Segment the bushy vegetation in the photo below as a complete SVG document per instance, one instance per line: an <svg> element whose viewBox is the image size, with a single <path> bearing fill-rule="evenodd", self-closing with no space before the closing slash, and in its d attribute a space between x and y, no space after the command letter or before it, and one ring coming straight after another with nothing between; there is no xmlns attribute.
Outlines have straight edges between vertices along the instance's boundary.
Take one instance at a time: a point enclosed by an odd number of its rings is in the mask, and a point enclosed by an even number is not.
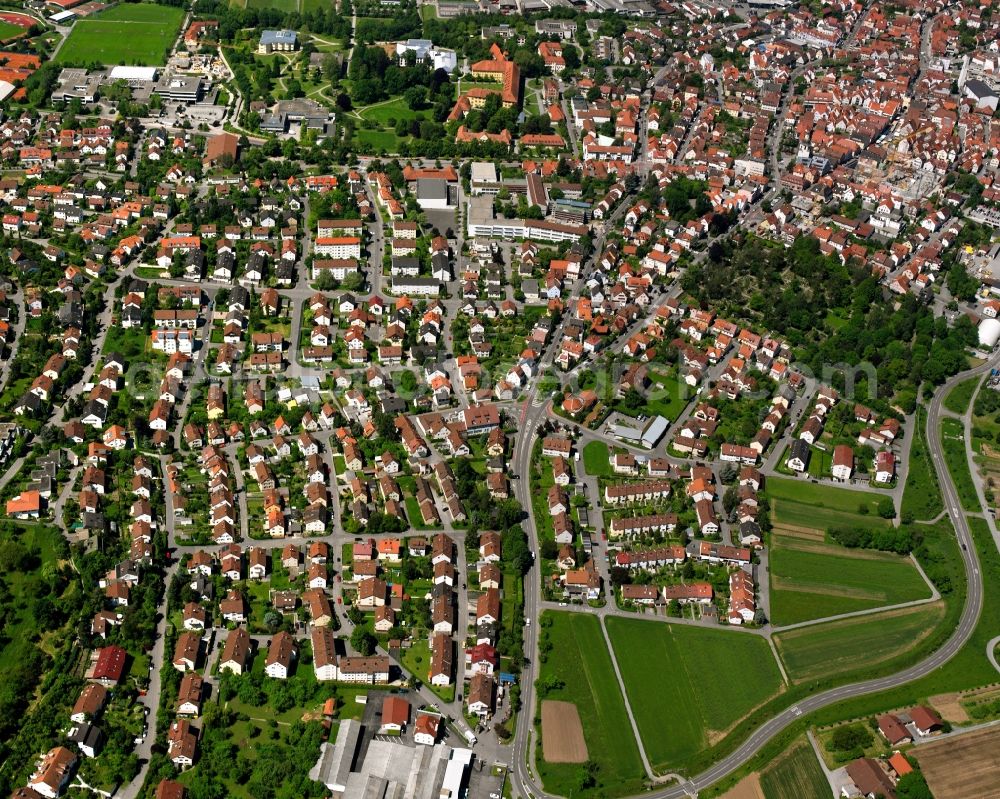
<svg viewBox="0 0 1000 799"><path fill-rule="evenodd" d="M860 527L839 527L829 529L829 534L832 539L843 546L850 548L872 549L903 554L909 553L913 547L913 538L908 527L893 528L889 527L870 528Z"/></svg>

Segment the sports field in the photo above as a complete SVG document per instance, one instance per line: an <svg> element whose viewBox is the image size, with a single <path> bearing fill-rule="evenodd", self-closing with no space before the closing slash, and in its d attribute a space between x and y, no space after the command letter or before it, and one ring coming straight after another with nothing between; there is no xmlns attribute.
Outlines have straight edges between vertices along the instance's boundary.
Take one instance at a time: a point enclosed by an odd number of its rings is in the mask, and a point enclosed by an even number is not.
<svg viewBox="0 0 1000 799"><path fill-rule="evenodd" d="M640 792L644 774L638 750L612 664L597 618L587 614L547 611L542 618L542 634L551 645L541 666L539 681L539 699L572 702L578 710L589 758L598 764L597 784L581 795L578 784L580 768L578 764L545 762L539 750L538 766L546 791L566 796L572 790L575 796L618 796ZM562 686L543 691L546 683Z"/></svg>
<svg viewBox="0 0 1000 799"><path fill-rule="evenodd" d="M911 601L930 597L930 590L909 559L901 556L871 550L851 549L785 533L773 535L769 561L771 622L779 626L861 610Z"/></svg>
<svg viewBox="0 0 1000 799"><path fill-rule="evenodd" d="M22 35L25 33L25 28L0 20L0 41L7 41Z"/></svg>
<svg viewBox="0 0 1000 799"><path fill-rule="evenodd" d="M646 752L654 769L665 770L682 767L686 760L714 743L723 732L782 689L782 679L768 644L762 637L731 631L665 624L657 622L608 617L606 623Z"/></svg>
<svg viewBox="0 0 1000 799"><path fill-rule="evenodd" d="M803 797L822 797L830 795L830 786L811 746L806 740L802 739L771 764L761 773L760 783L765 799L803 799Z"/></svg>
<svg viewBox="0 0 1000 799"><path fill-rule="evenodd" d="M57 62L85 65L96 61L108 65L160 66L166 63L166 55L176 38L184 15L183 8L142 3L117 5L102 13L78 21L57 56Z"/></svg>
<svg viewBox="0 0 1000 799"><path fill-rule="evenodd" d="M773 639L790 679L796 683L819 679L826 679L875 666L893 659L915 646L932 632L943 616L944 608L942 601L913 607L809 626L775 634Z"/></svg>

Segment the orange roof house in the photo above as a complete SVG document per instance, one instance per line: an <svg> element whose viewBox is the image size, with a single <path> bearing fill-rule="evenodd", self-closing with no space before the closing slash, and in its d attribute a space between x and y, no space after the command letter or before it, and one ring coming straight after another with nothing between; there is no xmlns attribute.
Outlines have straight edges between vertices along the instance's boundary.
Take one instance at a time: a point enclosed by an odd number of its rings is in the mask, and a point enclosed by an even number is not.
<svg viewBox="0 0 1000 799"><path fill-rule="evenodd" d="M478 61L472 65L473 78L497 81L502 84L501 97L504 107L514 107L519 104L520 96L520 72L516 64L508 59L496 44L493 44L490 51L493 59Z"/></svg>
<svg viewBox="0 0 1000 799"><path fill-rule="evenodd" d="M27 490L7 502L6 507L6 512L8 516L23 518L29 516L37 516L41 508L41 498L38 490Z"/></svg>
<svg viewBox="0 0 1000 799"><path fill-rule="evenodd" d="M221 133L212 137L207 140L204 163L213 165L219 162L224 156L229 155L235 161L238 155L239 143L238 137L229 133Z"/></svg>

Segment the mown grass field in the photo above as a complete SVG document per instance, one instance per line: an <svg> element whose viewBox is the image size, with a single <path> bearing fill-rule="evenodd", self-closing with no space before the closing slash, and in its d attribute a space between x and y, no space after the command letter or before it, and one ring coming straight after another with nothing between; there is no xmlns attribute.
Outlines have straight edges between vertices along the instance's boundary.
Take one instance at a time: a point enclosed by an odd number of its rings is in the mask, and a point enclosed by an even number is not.
<svg viewBox="0 0 1000 799"><path fill-rule="evenodd" d="M143 3L117 5L102 13L78 21L57 56L57 63L87 64L97 61L107 65L119 65L159 66L166 63L166 54L176 38L184 15L183 8Z"/></svg>
<svg viewBox="0 0 1000 799"><path fill-rule="evenodd" d="M598 764L597 785L583 792L579 788L580 766L575 764L549 764L542 759L540 743L538 750L538 768L546 791L563 795L602 797L628 795L642 790L644 772L636 743L606 645L596 617L585 614L547 611L540 620L552 645L540 670L539 685L551 677L564 683L562 688L548 691L544 698L572 702L578 709L590 758Z"/></svg>
<svg viewBox="0 0 1000 799"><path fill-rule="evenodd" d="M594 440L584 446L582 453L583 463L587 474L593 476L602 476L606 477L611 475L612 471L609 460L610 451L607 445L603 442Z"/></svg>
<svg viewBox="0 0 1000 799"><path fill-rule="evenodd" d="M724 731L777 693L782 688L782 679L767 642L762 637L730 631L672 625L648 621L608 617L606 623L646 752L655 770L682 767L687 759L706 748ZM728 673L739 663L739 676Z"/></svg>
<svg viewBox="0 0 1000 799"><path fill-rule="evenodd" d="M869 550L852 549L786 535L774 535L769 558L771 620L774 625L785 625L854 611L917 600L930 596L930 590L909 559L901 556Z"/></svg>
<svg viewBox="0 0 1000 799"><path fill-rule="evenodd" d="M411 110L403 97L397 97L359 110L358 115L363 119L374 121L383 126L394 125L397 120L404 119L408 121L417 117L426 118L424 112Z"/></svg>
<svg viewBox="0 0 1000 799"><path fill-rule="evenodd" d="M0 20L0 41L7 41L22 35L27 31L23 27L6 22Z"/></svg>
<svg viewBox="0 0 1000 799"><path fill-rule="evenodd" d="M910 608L902 609L799 628L774 635L773 639L790 679L797 683L818 679L835 677L861 669L866 669L904 654L929 634L942 618L944 610L943 603L937 602Z"/></svg>
<svg viewBox="0 0 1000 799"><path fill-rule="evenodd" d="M392 152L401 140L396 135L393 131L385 130L357 128L355 131L355 137L359 145L369 147L375 150L384 150L387 152Z"/></svg>
<svg viewBox="0 0 1000 799"><path fill-rule="evenodd" d="M694 395L692 388L681 381L675 369L668 372L661 372L651 371L649 375L652 385L647 392L647 402L637 410L631 411L619 405L618 410L629 415L636 416L640 414L650 417L660 415L673 422L678 418Z"/></svg>
<svg viewBox="0 0 1000 799"><path fill-rule="evenodd" d="M803 799L807 797L824 797L829 795L830 789L823 771L808 741L802 739L761 773L760 784L766 799Z"/></svg>

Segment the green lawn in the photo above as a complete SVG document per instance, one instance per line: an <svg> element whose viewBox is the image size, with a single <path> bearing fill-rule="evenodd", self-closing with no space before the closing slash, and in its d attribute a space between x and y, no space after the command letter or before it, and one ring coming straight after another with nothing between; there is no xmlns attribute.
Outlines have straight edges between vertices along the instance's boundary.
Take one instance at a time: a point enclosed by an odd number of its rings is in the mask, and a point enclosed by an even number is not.
<svg viewBox="0 0 1000 799"><path fill-rule="evenodd" d="M982 378L979 374L965 380L955 385L944 398L943 404L946 409L960 415L964 414L968 409L969 405L977 387Z"/></svg>
<svg viewBox="0 0 1000 799"><path fill-rule="evenodd" d="M830 794L829 784L812 748L807 740L801 739L792 748L771 764L761 773L761 787L766 799L802 799L806 797L824 797Z"/></svg>
<svg viewBox="0 0 1000 799"><path fill-rule="evenodd" d="M603 477L608 477L613 474L609 459L610 453L608 446L603 442L594 440L590 442L583 448L582 455L584 466L588 475Z"/></svg>
<svg viewBox="0 0 1000 799"><path fill-rule="evenodd" d="M258 9L274 9L285 13L300 12L299 0L246 0L244 7Z"/></svg>
<svg viewBox="0 0 1000 799"><path fill-rule="evenodd" d="M425 684L427 688L447 702L454 701L455 685L444 687L432 685L429 680L429 672L431 661L429 642L425 635L414 641L408 648L401 650L401 662L403 667L415 677Z"/></svg>
<svg viewBox="0 0 1000 799"><path fill-rule="evenodd" d="M26 29L20 26L5 22L0 21L0 41L7 41L22 35L26 32Z"/></svg>
<svg viewBox="0 0 1000 799"><path fill-rule="evenodd" d="M981 510L978 496L972 481L966 450L966 445L964 435L964 426L956 419L946 418L941 420L941 439L945 460L964 510L975 512Z"/></svg>
<svg viewBox="0 0 1000 799"><path fill-rule="evenodd" d="M926 411L921 406L917 412L915 424L916 432L911 446L908 473L902 500L901 516L910 515L915 519L928 520L937 516L943 509L943 502L936 474L932 466L926 440Z"/></svg>
<svg viewBox="0 0 1000 799"><path fill-rule="evenodd" d="M769 560L771 620L775 625L785 625L854 611L926 598L930 595L930 590L909 559L897 555L869 550L849 549L835 545L787 536L774 536Z"/></svg>
<svg viewBox="0 0 1000 799"><path fill-rule="evenodd" d="M78 21L57 57L59 63L87 64L97 61L107 65L125 64L130 65L157 66L165 64L165 57L176 38L184 13L182 8L145 3L117 5L102 13Z"/></svg>
<svg viewBox="0 0 1000 799"><path fill-rule="evenodd" d="M672 625L649 621L608 617L606 622L647 755L657 772L684 767L685 761L705 748L713 735L726 730L780 690L783 681L767 642L761 637L733 631ZM730 673L734 664L739 664L739 673Z"/></svg>
<svg viewBox="0 0 1000 799"><path fill-rule="evenodd" d="M411 120L418 116L425 117L423 112L411 110L402 96L358 110L358 114L361 118L374 121L383 126L389 126L401 119Z"/></svg>
<svg viewBox="0 0 1000 799"><path fill-rule="evenodd" d="M377 130L358 128L355 132L355 137L359 145L369 147L375 150L384 150L387 152L394 152L398 147L400 140L393 131L385 130Z"/></svg>
<svg viewBox="0 0 1000 799"><path fill-rule="evenodd" d="M943 604L938 602L910 608L815 625L775 634L773 639L791 680L795 683L818 679L834 677L888 661L905 652L933 630L943 616Z"/></svg>
<svg viewBox="0 0 1000 799"><path fill-rule="evenodd" d="M947 692L964 690L996 682L997 674L986 658L986 641L1000 633L1000 556L983 519L970 519L985 586L984 606L973 636L953 658L925 678L901 684L882 692L843 700L811 714L804 714L771 740L744 766L705 792L705 796L718 796L748 773L764 771L798 740L809 727L833 725L921 703L927 703L930 697ZM924 638L895 657L882 655L883 643L871 648L878 658L870 664L866 660L865 646L852 646L848 656L857 666L846 673L836 661L830 669L813 669L821 674L815 682L795 685L755 714L715 747L708 748L692 763L692 771L707 768L744 741L751 732L773 714L815 691L853 680L894 673L926 657L954 632L965 597L965 587L955 534L947 518L933 525L919 525L924 540L919 548L930 552L920 555L921 562L945 594L946 613L942 621ZM908 632L901 638L913 641L913 634Z"/></svg>
<svg viewBox="0 0 1000 799"><path fill-rule="evenodd" d="M678 418L685 408L693 395L692 388L680 380L679 376L675 371L665 374L654 373L650 375L654 386L647 393L647 403L644 410L646 415L661 415L673 422Z"/></svg>
<svg viewBox="0 0 1000 799"><path fill-rule="evenodd" d="M563 687L547 692L545 698L571 702L577 705L590 758L598 764L595 786L581 791L579 787L579 764L548 764L542 759L540 737L537 764L546 791L565 796L584 797L604 797L628 795L639 792L643 788L644 771L606 645L596 617L584 614L546 611L542 616L543 634L552 645L541 664L539 686L551 679L560 681Z"/></svg>

